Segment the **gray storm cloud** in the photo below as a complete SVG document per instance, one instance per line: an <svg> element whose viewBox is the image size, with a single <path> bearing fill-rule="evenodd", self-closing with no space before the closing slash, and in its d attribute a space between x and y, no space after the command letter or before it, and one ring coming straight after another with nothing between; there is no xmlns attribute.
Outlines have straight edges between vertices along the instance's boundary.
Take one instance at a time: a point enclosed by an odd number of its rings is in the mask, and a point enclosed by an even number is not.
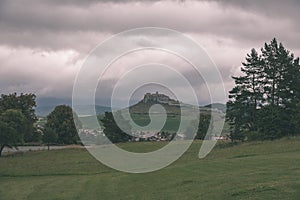
<svg viewBox="0 0 300 200"><path fill-rule="evenodd" d="M99 33L117 33L132 28L150 26L164 27L174 29L186 33L205 33L227 38L232 38L242 41L260 41L263 39L268 39L274 35L286 40L292 40L291 44L297 44L299 40L297 21L299 19L298 12L294 5L300 5L293 1L291 5L281 2L268 4L264 1L255 3L234 3L230 1L222 1L218 2L210 1L155 1L151 3L151 1L142 2L134 1L119 3L119 1L107 1L100 3L97 1L88 1L84 3L77 3L71 4L70 1L44 1L3 1L1 7L0 17L1 21L0 25L1 31L0 42L7 45L26 46L37 48L49 49L70 48L80 50L83 48L81 43L88 43L92 46L102 39ZM273 17L270 17L265 13L271 13ZM284 34L288 29L290 34ZM272 13L269 7L274 8ZM76 38L81 40L75 42Z"/></svg>
<svg viewBox="0 0 300 200"><path fill-rule="evenodd" d="M75 76L88 53L97 45L112 35L128 29L149 26L170 28L181 32L192 38L206 49L219 68L224 79L227 91L232 85L231 75L237 71L243 58L252 47L258 48L276 36L281 41L298 56L300 54L299 15L300 2L295 0L289 1L233 1L229 0L219 1L160 1L112 0L98 1L94 0L82 1L77 0L73 1L69 0L56 1L18 0L11 1L3 0L0 4L0 80L1 93L18 92L34 92L41 96L70 97ZM132 57L128 56L119 67L120 69L129 64L143 61L144 56ZM142 46L147 45L147 38L132 41ZM193 84L199 84L199 88L204 86L200 81L195 80ZM106 53L110 53L114 49L108 49ZM156 55L156 60L163 59ZM111 87L109 80L106 87ZM111 81L115 77L110 77ZM178 62L183 67L182 63Z"/></svg>

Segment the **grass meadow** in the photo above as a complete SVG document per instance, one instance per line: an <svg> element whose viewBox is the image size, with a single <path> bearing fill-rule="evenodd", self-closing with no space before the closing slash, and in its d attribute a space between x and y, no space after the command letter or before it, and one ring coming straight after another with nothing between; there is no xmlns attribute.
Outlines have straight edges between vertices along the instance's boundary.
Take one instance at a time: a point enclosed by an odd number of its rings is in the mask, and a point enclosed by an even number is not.
<svg viewBox="0 0 300 200"><path fill-rule="evenodd" d="M0 200L17 200L28 199L32 200L51 199L61 200L70 199L74 200L78 199L214 199L273 199L300 199L300 137L272 141L243 143L231 146L227 143L220 142L206 158L198 159L198 152L202 141L195 141L186 153L178 160L169 166L161 170L143 174L132 174L120 172L107 167L96 160L83 148L30 152L19 154L8 155L0 158ZM125 149L136 152L145 152L160 148L167 143L161 142L144 142L142 143L128 143L118 145Z"/></svg>

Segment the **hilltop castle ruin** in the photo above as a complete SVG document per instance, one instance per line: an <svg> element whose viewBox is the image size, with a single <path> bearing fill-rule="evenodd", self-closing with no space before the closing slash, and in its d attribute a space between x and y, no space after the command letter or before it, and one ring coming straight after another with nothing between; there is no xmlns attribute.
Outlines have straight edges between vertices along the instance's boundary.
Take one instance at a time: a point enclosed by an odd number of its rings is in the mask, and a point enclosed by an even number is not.
<svg viewBox="0 0 300 200"><path fill-rule="evenodd" d="M163 94L161 94L157 92L152 94L150 93L146 93L144 96L143 103L152 103L150 104L155 103L153 104L157 103L164 104L174 105L178 105L179 103L179 102L172 99L168 96Z"/></svg>

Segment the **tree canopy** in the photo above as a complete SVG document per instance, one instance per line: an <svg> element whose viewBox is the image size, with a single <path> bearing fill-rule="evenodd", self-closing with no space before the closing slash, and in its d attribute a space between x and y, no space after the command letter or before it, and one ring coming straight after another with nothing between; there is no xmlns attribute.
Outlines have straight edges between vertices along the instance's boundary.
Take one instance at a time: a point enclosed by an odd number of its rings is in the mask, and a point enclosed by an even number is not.
<svg viewBox="0 0 300 200"><path fill-rule="evenodd" d="M72 108L66 105L58 105L47 117L47 122L45 125L45 130L50 129L56 133L57 135L57 143L64 144L72 144L77 143L79 139L75 125L74 121ZM76 116L75 112L74 115ZM74 120L77 120L77 116L76 119Z"/></svg>
<svg viewBox="0 0 300 200"><path fill-rule="evenodd" d="M35 141L34 135L35 129L33 125L37 120L35 113L36 101L35 103L36 96L33 94L25 94L21 93L20 95L17 95L17 93L12 93L14 94L7 94L9 95L2 94L0 98L0 114L6 111L6 110L13 109L21 111L25 118L25 122L24 133L25 133L24 138L25 142L30 142Z"/></svg>
<svg viewBox="0 0 300 200"><path fill-rule="evenodd" d="M48 150L50 149L50 145L56 143L57 143L58 136L56 132L51 128L47 126L46 126L43 131L43 135L42 140L46 145L47 143L48 149Z"/></svg>
<svg viewBox="0 0 300 200"><path fill-rule="evenodd" d="M298 125L300 119L296 117L299 115L300 85L300 73L299 58L295 58L293 53L291 53L280 43L274 38L270 43L266 43L259 54L254 48L246 57L246 61L242 63L242 69L243 75L238 77L233 77L236 86L229 92L229 100L227 104L227 120L231 127L231 131L230 136L232 140L259 139L273 139L289 135L299 134L300 131Z"/></svg>
<svg viewBox="0 0 300 200"><path fill-rule="evenodd" d="M0 157L4 147L8 147L10 148L15 147L19 144L23 142L24 135L24 131L26 126L26 119L24 115L23 115L21 111L12 109L9 109L5 111L0 115Z"/></svg>
<svg viewBox="0 0 300 200"><path fill-rule="evenodd" d="M117 124L114 119L113 113L109 112L105 112L105 115L103 119L101 119L102 124L103 122L104 129L104 133L109 139L112 143L128 142L131 138L132 140L132 136L125 133ZM124 127L127 129L126 132L130 132L131 131L131 127L128 121L124 120L121 116L118 116L119 122L120 120L123 124L122 125L123 129Z"/></svg>

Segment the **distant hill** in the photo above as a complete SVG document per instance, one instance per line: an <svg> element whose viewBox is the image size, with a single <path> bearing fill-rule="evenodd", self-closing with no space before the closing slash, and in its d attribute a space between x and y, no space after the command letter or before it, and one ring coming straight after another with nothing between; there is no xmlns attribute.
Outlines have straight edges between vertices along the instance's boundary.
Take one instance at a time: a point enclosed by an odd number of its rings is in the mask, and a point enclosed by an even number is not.
<svg viewBox="0 0 300 200"><path fill-rule="evenodd" d="M129 108L130 113L135 114L146 114L148 113L151 106L155 104L153 103L145 103L142 101L141 101L136 104L130 107ZM167 113L171 114L180 114L180 108L181 107L172 105L158 103L161 105L165 108Z"/></svg>
<svg viewBox="0 0 300 200"><path fill-rule="evenodd" d="M78 112L82 115L90 115L90 114L94 108L94 106L92 105L84 105L80 106L76 106L76 110L77 109L81 112ZM95 105L95 109L96 115L100 115L106 112L111 112L111 108L109 107L101 106L99 105Z"/></svg>
<svg viewBox="0 0 300 200"><path fill-rule="evenodd" d="M37 106L35 110L37 116L40 117L46 117L49 113L53 111L56 106L61 105L67 105L71 106L72 104L72 100L68 99L52 98L40 98L38 99L37 100ZM99 105L95 105L96 114L98 115L102 114L106 112L110 112L112 108L108 107ZM82 113L87 113L87 115L92 108L93 110L93 106L89 105L83 105L85 106L80 106L80 110L82 110Z"/></svg>
<svg viewBox="0 0 300 200"><path fill-rule="evenodd" d="M216 116L220 116L220 120L224 117L222 113L225 109L224 110L225 104L219 104L207 105L206 107L187 104L174 100L167 96L162 94L156 93L153 94L147 93L141 101L136 104L122 110L129 110L132 118L135 123L141 126L147 126L150 122L149 114L149 110L153 105L158 104L164 107L166 111L167 115L167 120L162 130L169 132L175 132L178 130L181 120L185 121L193 119L193 112L195 115L195 110L199 108L201 115L209 114L213 114ZM157 116L163 113L153 111ZM227 129L224 129L224 132L227 132ZM210 108L217 108L217 110Z"/></svg>
<svg viewBox="0 0 300 200"><path fill-rule="evenodd" d="M203 107L209 108L213 108L212 107L217 109L223 112L224 114L226 111L226 105L221 103L212 103L214 104L210 104Z"/></svg>
<svg viewBox="0 0 300 200"><path fill-rule="evenodd" d="M40 117L45 117L51 112L52 112L57 105L50 105L48 106L37 106L35 111L37 116ZM111 112L111 108L109 107L102 106L98 105L95 105L95 110L97 115L103 114L103 113L107 112ZM80 106L83 108L79 108L86 111L86 114L90 113L88 111L93 107L90 105L86 105L84 106ZM62 104L57 104L60 105ZM66 103L65 105L67 105ZM70 104L69 106L71 106Z"/></svg>
<svg viewBox="0 0 300 200"><path fill-rule="evenodd" d="M173 99L172 99L166 95L157 92L153 94L147 93L146 93L144 97L141 101L136 104L129 107L129 110L131 114L146 114L148 113L151 106L155 104L159 104L163 106L168 114L173 114L178 115L181 113L181 109L180 106L184 107L182 109L185 110L189 109L193 109L197 106L194 106L187 104L182 103Z"/></svg>
<svg viewBox="0 0 300 200"><path fill-rule="evenodd" d="M163 106L168 114L171 114L180 115L181 111L181 110L186 111L187 114L189 110L197 108L197 106L192 105L183 103L170 98L166 95L157 93L153 93L155 94L146 93L143 99L136 104L129 107L130 113L133 114L146 114L148 113L151 106L155 104L159 104ZM204 106L200 106L198 107L201 112L205 114L205 113L209 113L214 110L211 110L212 107L224 113L226 112L226 105L221 103L215 103Z"/></svg>
<svg viewBox="0 0 300 200"><path fill-rule="evenodd" d="M194 109L196 106L191 105L182 103L171 98L166 95L158 93L151 94L147 93L141 101L136 104L129 107L130 113L137 114L147 114L151 106L155 104L159 104L163 106L166 110L168 114L179 115L181 111L180 104L182 105L184 110ZM56 98L49 98L38 98L37 100L36 115L40 117L45 117L51 112L52 112L57 105L62 105L62 104L72 106L72 99ZM212 106L223 112L227 111L226 110L226 105L219 103L213 103L199 108L202 112L207 111L208 113ZM107 112L111 112L111 108L106 106L96 105L95 107L97 116ZM90 105L82 106L82 113L89 113L89 110L94 108Z"/></svg>

